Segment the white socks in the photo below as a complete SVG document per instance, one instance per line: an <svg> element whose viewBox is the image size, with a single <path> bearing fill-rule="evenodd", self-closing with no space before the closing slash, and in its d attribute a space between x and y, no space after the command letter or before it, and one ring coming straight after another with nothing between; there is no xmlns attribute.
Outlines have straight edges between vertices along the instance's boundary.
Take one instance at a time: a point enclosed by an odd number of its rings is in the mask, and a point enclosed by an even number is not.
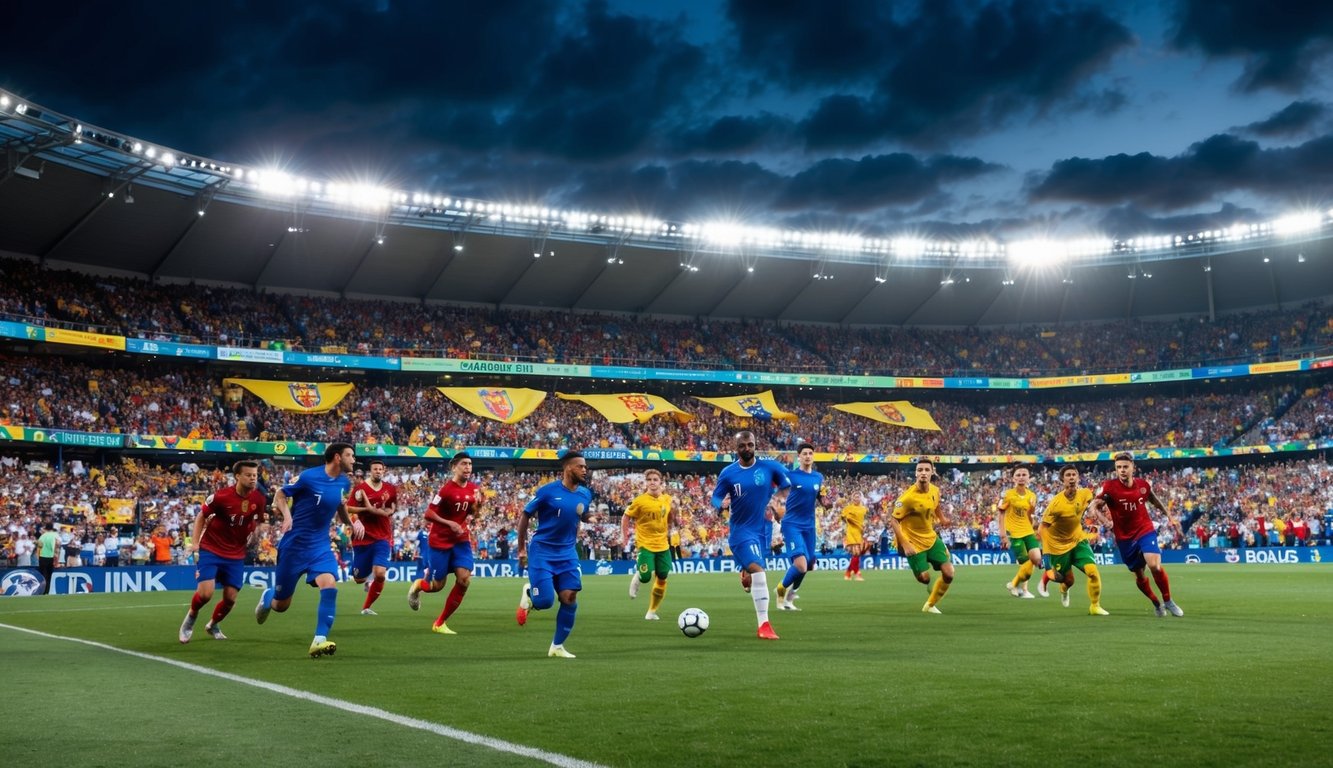
<svg viewBox="0 0 1333 768"><path fill-rule="evenodd" d="M751 596L754 603L758 624L761 625L769 621L768 613L769 605L769 596L766 584L766 575L764 571L751 574Z"/></svg>

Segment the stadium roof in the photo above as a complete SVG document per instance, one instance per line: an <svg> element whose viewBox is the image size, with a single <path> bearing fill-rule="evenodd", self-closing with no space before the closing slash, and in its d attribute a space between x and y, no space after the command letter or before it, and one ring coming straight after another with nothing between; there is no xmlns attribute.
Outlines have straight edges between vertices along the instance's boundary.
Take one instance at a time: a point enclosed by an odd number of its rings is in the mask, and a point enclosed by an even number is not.
<svg viewBox="0 0 1333 768"><path fill-rule="evenodd" d="M759 232L739 227L720 233L688 225L393 192L376 187L302 181L165 149L0 94L0 141L7 154L0 181L0 251L81 267L135 273L167 281L199 280L278 290L579 310L857 324L965 326L1093 321L1116 318L1222 313L1333 297L1333 212L1309 213L1265 225L1093 247L1081 256L1070 243L949 244Z"/></svg>

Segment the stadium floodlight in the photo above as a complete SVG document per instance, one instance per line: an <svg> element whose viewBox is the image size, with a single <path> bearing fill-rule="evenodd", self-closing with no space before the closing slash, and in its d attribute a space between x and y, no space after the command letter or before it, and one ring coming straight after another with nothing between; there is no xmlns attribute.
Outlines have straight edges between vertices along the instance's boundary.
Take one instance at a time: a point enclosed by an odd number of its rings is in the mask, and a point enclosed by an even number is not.
<svg viewBox="0 0 1333 768"><path fill-rule="evenodd" d="M919 257L925 254L927 249L927 242L921 239L904 237L892 240L892 249L897 255L905 257Z"/></svg>
<svg viewBox="0 0 1333 768"><path fill-rule="evenodd" d="M1011 260L1025 267L1040 267L1054 265L1066 254L1062 243L1044 239L1032 239L1009 244L1008 251Z"/></svg>
<svg viewBox="0 0 1333 768"><path fill-rule="evenodd" d="M0 108L6 109L10 106L11 102L9 96L5 95L0 95Z"/></svg>
<svg viewBox="0 0 1333 768"><path fill-rule="evenodd" d="M1306 257L1304 253L1298 253L1297 262L1300 263L1306 263Z"/></svg>
<svg viewBox="0 0 1333 768"><path fill-rule="evenodd" d="M1317 213L1300 213L1289 215L1272 221L1272 228L1275 234L1288 236L1301 234L1319 229L1322 224L1322 217Z"/></svg>

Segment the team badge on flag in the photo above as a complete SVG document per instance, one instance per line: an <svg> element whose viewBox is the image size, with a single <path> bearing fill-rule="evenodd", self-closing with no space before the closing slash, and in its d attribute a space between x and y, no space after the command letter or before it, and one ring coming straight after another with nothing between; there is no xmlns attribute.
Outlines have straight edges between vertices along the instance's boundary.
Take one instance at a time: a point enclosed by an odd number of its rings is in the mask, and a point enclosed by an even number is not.
<svg viewBox="0 0 1333 768"><path fill-rule="evenodd" d="M303 410L313 410L319 406L322 398L317 384L292 382L288 384L288 389L294 402Z"/></svg>
<svg viewBox="0 0 1333 768"><path fill-rule="evenodd" d="M223 380L224 385L242 387L260 398L273 407L292 412L311 413L326 412L336 407L348 395L354 386L350 383L319 382L321 383L275 381L233 378L227 378Z"/></svg>
<svg viewBox="0 0 1333 768"><path fill-rule="evenodd" d="M656 395L640 393L601 394L593 395L566 394L557 392L556 396L561 399L583 402L596 410L609 421L616 423L627 423L633 421L645 422L656 416L668 415L679 423L684 423L694 419L692 415L681 410L665 399Z"/></svg>
<svg viewBox="0 0 1333 768"><path fill-rule="evenodd" d="M528 417L545 399L546 393L539 390L520 388L482 387L439 387L438 390L456 404L474 415L508 424L516 423Z"/></svg>
<svg viewBox="0 0 1333 768"><path fill-rule="evenodd" d="M764 391L747 395L724 397L695 397L700 400L708 403L719 409L743 418L750 418L762 421L770 421L775 419L795 421L799 418L794 414L782 411L777 404L771 391Z"/></svg>
<svg viewBox="0 0 1333 768"><path fill-rule="evenodd" d="M925 410L912 405L907 401L887 401L883 402L863 402L839 404L833 405L832 408L890 425L922 430L941 431L932 416Z"/></svg>

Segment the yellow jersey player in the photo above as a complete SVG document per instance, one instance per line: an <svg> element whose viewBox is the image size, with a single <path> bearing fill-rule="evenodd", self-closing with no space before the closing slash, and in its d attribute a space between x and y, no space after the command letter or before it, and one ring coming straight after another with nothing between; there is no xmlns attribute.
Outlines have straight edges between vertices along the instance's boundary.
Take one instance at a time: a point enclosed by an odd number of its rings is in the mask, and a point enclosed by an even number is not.
<svg viewBox="0 0 1333 768"><path fill-rule="evenodd" d="M1017 465L1012 471L1013 487L1003 493L997 507L1001 516L999 523L1001 545L1009 548L1015 561L1019 566L1015 577L1006 584L1007 591L1015 597L1031 600L1035 596L1027 589L1027 583L1042 561L1041 545L1035 533L1033 517L1037 503L1036 494L1029 488L1030 470L1026 465Z"/></svg>
<svg viewBox="0 0 1333 768"><path fill-rule="evenodd" d="M934 524L949 525L940 511L940 490L931 482L936 472L932 460L921 457L915 467L915 482L896 500L890 522L901 555L906 557L916 579L923 584L930 584L929 570L933 568L941 573L930 590L928 599L922 608L923 612L935 614L942 613L936 606L948 589L954 577L954 567L947 549L935 530Z"/></svg>
<svg viewBox="0 0 1333 768"><path fill-rule="evenodd" d="M853 498L853 502L845 507L839 515L844 524L844 546L849 555L849 564L843 579L848 580L864 581L861 572L861 556L865 551L865 544L863 534L865 518L868 512L864 504L864 496L858 493Z"/></svg>
<svg viewBox="0 0 1333 768"><path fill-rule="evenodd" d="M646 491L635 498L626 509L621 521L621 547L625 546L629 539L630 522L634 521L636 543L638 550L636 568L631 574L629 593L631 599L636 598L641 584L647 583L655 574L656 580L652 589L649 607L644 620L659 620L658 609L665 594L668 576L672 565L672 555L668 534L675 527L671 506L671 498L663 493L663 476L656 468L645 471Z"/></svg>
<svg viewBox="0 0 1333 768"><path fill-rule="evenodd" d="M1093 553L1087 541L1082 522L1094 497L1091 489L1079 487L1079 470L1071 464L1060 468L1062 490L1051 498L1043 515L1038 531L1047 545L1047 554L1055 575L1052 580L1060 584L1062 606L1069 607L1069 589L1074 584L1073 568L1081 569L1087 577L1087 590L1090 601L1089 614L1101 616L1110 615L1100 605L1101 582Z"/></svg>

